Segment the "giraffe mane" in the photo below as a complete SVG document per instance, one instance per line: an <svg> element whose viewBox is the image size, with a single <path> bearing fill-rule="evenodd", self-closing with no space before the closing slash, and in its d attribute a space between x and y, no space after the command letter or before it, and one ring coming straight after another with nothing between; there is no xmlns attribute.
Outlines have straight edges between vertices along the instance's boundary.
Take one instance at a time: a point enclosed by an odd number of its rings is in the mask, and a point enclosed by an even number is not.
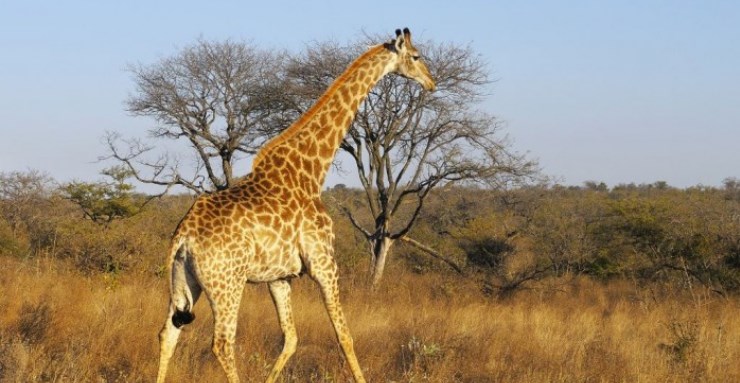
<svg viewBox="0 0 740 383"><path fill-rule="evenodd" d="M313 105L292 124L277 136L272 139L265 144L256 155L252 164L252 170L253 172L266 156L270 153L272 149L294 137L301 129L306 124L318 113L329 100L331 95L335 93L340 86L347 82L349 77L361 63L378 52L386 48L384 44L380 44L372 47L352 62L348 68L334 81Z"/></svg>

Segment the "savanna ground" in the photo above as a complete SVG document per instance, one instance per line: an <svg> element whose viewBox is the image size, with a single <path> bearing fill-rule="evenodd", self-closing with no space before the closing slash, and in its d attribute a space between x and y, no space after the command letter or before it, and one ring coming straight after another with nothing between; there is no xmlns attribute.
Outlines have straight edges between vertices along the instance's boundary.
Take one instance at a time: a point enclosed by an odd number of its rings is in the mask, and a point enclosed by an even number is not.
<svg viewBox="0 0 740 383"><path fill-rule="evenodd" d="M370 382L740 382L740 301L737 294L738 220L738 197L725 190L601 190L597 188L522 190L506 197L506 210L475 191L457 192L438 203L451 209L431 209L414 234L465 265L463 276L429 257L398 246L378 292L367 288L367 261L363 242L339 216L335 218L342 299L362 368ZM22 203L3 205L0 244L0 382L151 382L156 374L158 351L157 335L166 314L167 286L162 264L168 236L190 202L190 197L171 197L149 205L139 215L99 225L81 217L76 207L50 193ZM305 276L292 282L299 344L282 377L285 382L344 382L352 381L313 281ZM282 335L265 285L247 285L237 335L238 368L244 382L262 382L280 351ZM212 318L205 299L195 306L196 321L185 328L170 367L169 381L224 382L222 372L210 350ZM345 189L326 196L329 205L348 198Z"/></svg>
<svg viewBox="0 0 740 383"><path fill-rule="evenodd" d="M394 270L381 290L373 295L356 281L344 279L343 299L358 353L368 380L375 382L721 382L740 381L740 307L736 299L715 299L703 293L671 294L656 288L636 290L630 282L596 283L585 279L553 280L548 288L520 292L500 301L482 297L474 284ZM4 382L150 382L156 374L158 351L156 335L162 323L166 302L165 279L142 275L128 275L112 280L103 276L87 276L51 260L22 261L0 258L0 282L4 288L0 303L0 380ZM351 380L313 283L305 277L294 282L296 319L300 338L298 351L285 370L284 382L343 382ZM251 285L246 288L238 333L237 351L241 376L245 382L263 382L281 347L281 334L266 286ZM205 301L196 306L196 321L184 331L171 367L170 381L223 381L222 371L210 351L211 315Z"/></svg>

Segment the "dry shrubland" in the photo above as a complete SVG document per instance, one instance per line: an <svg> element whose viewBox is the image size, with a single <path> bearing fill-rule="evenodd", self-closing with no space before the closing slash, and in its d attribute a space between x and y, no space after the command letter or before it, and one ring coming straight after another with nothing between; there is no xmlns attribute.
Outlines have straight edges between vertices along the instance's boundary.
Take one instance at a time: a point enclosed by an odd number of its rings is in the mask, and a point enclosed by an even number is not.
<svg viewBox="0 0 740 383"><path fill-rule="evenodd" d="M617 190L551 188L516 190L506 195L466 189L436 196L413 235L464 267L465 274L458 274L442 263L409 248L397 247L379 291L368 290L365 243L338 214L335 218L343 303L355 341L356 351L369 382L717 382L740 381L740 304L737 288L740 247L739 195L733 190L711 189L680 190L661 187L627 187ZM155 378L158 354L157 334L165 317L167 290L162 263L169 234L192 200L188 196L170 197L150 203L137 215L101 226L85 218L75 206L49 190L30 195L2 195L0 220L0 382L146 382ZM293 282L299 346L282 376L285 382L343 382L351 380L315 285L306 277ZM238 368L244 382L262 382L281 348L281 332L265 285L246 285L237 338ZM223 375L210 350L212 317L204 299L195 306L196 321L185 328L170 368L169 381L224 381ZM330 206L351 200L352 190L333 190L325 199Z"/></svg>
<svg viewBox="0 0 740 383"><path fill-rule="evenodd" d="M588 279L552 280L547 288L518 292L503 300L491 300L477 292L475 284L452 278L406 273L396 268L382 290L374 294L355 284L345 283L342 296L355 340L356 349L369 381L390 382L529 382L614 381L671 382L701 381L720 382L739 381L740 325L739 302L709 296L660 292L656 289L639 289L627 282L598 283ZM156 373L158 351L156 335L164 317L166 286L162 279L149 275L127 275L113 278L102 275L89 276L53 260L22 261L0 257L0 282L5 287L0 302L0 382L138 382L151 381ZM313 283L306 278L294 281L296 317L300 341L298 351L285 370L284 382L345 382L351 380ZM237 346L240 372L245 382L262 382L280 349L281 335L269 296L264 285L249 285L242 304ZM206 302L196 305L196 321L184 331L171 368L170 381L223 381L222 373L210 351L211 317Z"/></svg>

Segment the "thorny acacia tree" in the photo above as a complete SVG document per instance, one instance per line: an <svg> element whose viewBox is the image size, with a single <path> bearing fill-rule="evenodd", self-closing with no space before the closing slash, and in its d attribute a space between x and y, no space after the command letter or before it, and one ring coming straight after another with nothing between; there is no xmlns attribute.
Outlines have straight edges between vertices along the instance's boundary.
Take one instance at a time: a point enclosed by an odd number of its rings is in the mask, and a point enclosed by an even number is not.
<svg viewBox="0 0 740 383"><path fill-rule="evenodd" d="M242 155L254 154L263 142L294 119L291 108L283 107L284 98L282 73L283 55L261 50L247 43L233 42L212 42L200 40L174 55L149 66L135 65L130 67L136 90L126 103L127 110L134 115L152 117L158 124L147 132L154 139L184 140L195 152L195 165L181 166L179 157L166 153L155 154L155 147L138 139L123 139L119 133L108 133L107 140L111 157L123 163L139 182L164 186L180 185L198 193L206 191L225 189L235 181L233 163Z"/></svg>
<svg viewBox="0 0 740 383"><path fill-rule="evenodd" d="M500 126L494 118L474 108L483 97L489 82L485 65L470 48L427 42L421 50L437 84L437 91L429 94L410 81L397 76L386 77L377 84L361 107L341 147L354 161L373 222L360 222L349 205L343 209L356 229L363 233L370 246L372 261L372 284L377 287L381 279L390 250L395 241L400 240L442 260L460 272L460 267L435 250L412 238L409 234L423 208L425 200L433 189L459 183L482 183L496 187L532 174L536 171L536 164L510 151L505 139L497 136ZM308 48L304 55L291 59L287 76L293 80L295 92L304 98L304 105L316 98L367 43L362 41L347 49L332 43L320 43Z"/></svg>

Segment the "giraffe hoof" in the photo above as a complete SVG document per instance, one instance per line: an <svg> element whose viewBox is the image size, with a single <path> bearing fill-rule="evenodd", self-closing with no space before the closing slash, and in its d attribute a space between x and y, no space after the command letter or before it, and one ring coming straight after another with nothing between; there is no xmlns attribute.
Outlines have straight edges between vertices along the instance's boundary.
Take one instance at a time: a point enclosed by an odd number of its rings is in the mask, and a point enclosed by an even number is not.
<svg viewBox="0 0 740 383"><path fill-rule="evenodd" d="M176 311L172 318L172 324L177 328L183 327L181 326L191 323L195 319L195 315L193 313L185 311Z"/></svg>

